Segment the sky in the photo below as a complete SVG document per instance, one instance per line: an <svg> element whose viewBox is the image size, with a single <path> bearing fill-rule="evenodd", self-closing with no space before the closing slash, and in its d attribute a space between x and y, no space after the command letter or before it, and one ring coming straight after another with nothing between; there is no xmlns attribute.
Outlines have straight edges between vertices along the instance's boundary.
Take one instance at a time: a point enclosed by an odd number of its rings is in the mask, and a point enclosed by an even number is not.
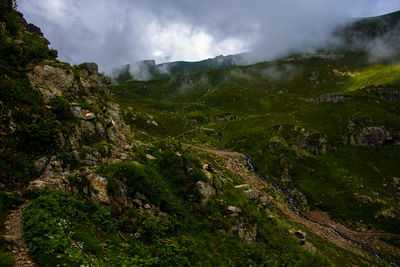
<svg viewBox="0 0 400 267"><path fill-rule="evenodd" d="M45 36L51 43L51 47L58 50L60 60L75 64L86 62L96 62L102 71L109 71L114 67L147 59L155 59L157 63L180 60L196 61L217 56L248 52L252 52L255 61L268 60L284 56L292 52L307 52L317 48L330 40L332 29L354 18L379 15L400 10L400 0L204 0L200 1L196 0L17 0L18 10L23 13L27 21L40 27Z"/></svg>

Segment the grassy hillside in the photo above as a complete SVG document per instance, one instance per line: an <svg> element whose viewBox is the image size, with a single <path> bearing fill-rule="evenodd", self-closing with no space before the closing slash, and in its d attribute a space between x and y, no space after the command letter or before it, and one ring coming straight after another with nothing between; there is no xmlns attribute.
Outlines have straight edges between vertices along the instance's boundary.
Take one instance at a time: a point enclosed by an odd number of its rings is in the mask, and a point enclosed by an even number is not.
<svg viewBox="0 0 400 267"><path fill-rule="evenodd" d="M146 82L133 81L111 88L109 79L98 73L97 65L92 63L71 66L56 59L57 53L49 48L39 29L25 20L13 7L13 1L0 0L0 120L0 222L4 225L0 242L0 265L53 266L266 266L386 266L392 262L399 262L400 196L400 175L398 167L400 131L398 62L371 63L367 53L345 51L298 55L271 62L219 70L205 69ZM375 233L374 241L360 240L350 233ZM255 161L257 175L248 168L245 154ZM312 214L324 211L326 222L316 222ZM337 234L330 218L342 224ZM299 216L292 208L295 203L304 217ZM270 181L266 184L257 174ZM286 203L293 197L294 203Z"/></svg>
<svg viewBox="0 0 400 267"><path fill-rule="evenodd" d="M391 245L399 246L400 208L398 204L400 199L399 184L400 171L398 167L400 131L400 107L398 98L400 85L398 63L371 63L366 53L346 52L322 53L313 55L299 55L277 61L219 71L209 70L175 76L168 79L145 82L134 82L114 87L115 98L136 112L151 113L158 125L163 125L167 118L175 120L174 129L167 129L163 132L154 127L153 138L174 137L186 143L195 143L210 147L240 151L252 157L260 173L287 189L292 195L304 214L317 210L327 211L332 218L354 229L362 227L393 233L392 237L386 239Z"/></svg>

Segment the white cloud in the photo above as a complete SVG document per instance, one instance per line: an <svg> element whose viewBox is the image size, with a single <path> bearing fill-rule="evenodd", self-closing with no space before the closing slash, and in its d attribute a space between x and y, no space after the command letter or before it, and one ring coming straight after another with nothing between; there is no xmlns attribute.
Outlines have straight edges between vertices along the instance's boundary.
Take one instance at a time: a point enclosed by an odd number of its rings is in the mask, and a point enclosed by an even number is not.
<svg viewBox="0 0 400 267"><path fill-rule="evenodd" d="M18 7L28 20L40 27L55 49L59 50L60 59L75 63L90 61L97 62L102 70L143 59L155 59L159 62L170 60L199 60L223 54L224 55L254 50L258 59L270 59L295 50L306 50L321 44L329 37L329 31L336 25L345 21L351 17L377 14L381 12L388 12L395 8L400 8L399 0L267 0L210 0L206 1L184 0L154 0L148 1L130 0L18 0Z"/></svg>

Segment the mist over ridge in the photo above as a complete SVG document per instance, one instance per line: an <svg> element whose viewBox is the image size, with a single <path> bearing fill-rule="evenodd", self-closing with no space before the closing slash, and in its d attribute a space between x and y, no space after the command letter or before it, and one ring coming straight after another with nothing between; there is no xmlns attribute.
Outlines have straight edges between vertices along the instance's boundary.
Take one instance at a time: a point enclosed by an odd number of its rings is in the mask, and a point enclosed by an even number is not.
<svg viewBox="0 0 400 267"><path fill-rule="evenodd" d="M181 60L188 61L196 61L223 55L251 52L247 61L251 63L274 59L293 53L311 52L327 44L336 42L331 34L334 29L351 21L353 17L376 15L400 9L400 4L395 1L372 1L359 0L350 2L345 0L333 1L328 0L260 1L243 2L239 0L229 1L223 0L198 2L190 1L134 1L120 0L111 2L104 0L94 2L86 0L82 1L72 0L36 1L18 0L18 7L25 15L27 19L40 27L51 42L53 47L59 51L60 59L76 64L86 61L97 62L103 71L110 72L113 67L132 63L146 59L155 59L157 63Z"/></svg>

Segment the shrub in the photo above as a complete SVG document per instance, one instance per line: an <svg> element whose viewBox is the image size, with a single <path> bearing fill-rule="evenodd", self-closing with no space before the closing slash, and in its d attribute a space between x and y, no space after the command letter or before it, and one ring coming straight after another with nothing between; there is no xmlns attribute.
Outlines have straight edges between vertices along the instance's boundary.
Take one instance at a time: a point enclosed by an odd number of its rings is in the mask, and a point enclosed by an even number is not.
<svg viewBox="0 0 400 267"><path fill-rule="evenodd" d="M57 120L71 120L73 117L73 115L70 109L70 107L69 103L62 98L60 97L54 97L56 98L52 98L49 102L49 104L54 115L56 116Z"/></svg>
<svg viewBox="0 0 400 267"><path fill-rule="evenodd" d="M97 235L112 231L114 227L110 213L94 202L77 199L66 193L60 192L44 192L42 195L32 201L26 208L23 218L23 224L24 236L29 245L31 253L38 259L39 263L45 266L66 265L99 265L103 250Z"/></svg>
<svg viewBox="0 0 400 267"><path fill-rule="evenodd" d="M29 123L24 123L24 122L19 125L15 134L16 137L19 142L19 147L27 152L32 153L46 153L54 151L56 147L57 143L57 134L58 134L56 121L50 117L40 117L33 122Z"/></svg>

